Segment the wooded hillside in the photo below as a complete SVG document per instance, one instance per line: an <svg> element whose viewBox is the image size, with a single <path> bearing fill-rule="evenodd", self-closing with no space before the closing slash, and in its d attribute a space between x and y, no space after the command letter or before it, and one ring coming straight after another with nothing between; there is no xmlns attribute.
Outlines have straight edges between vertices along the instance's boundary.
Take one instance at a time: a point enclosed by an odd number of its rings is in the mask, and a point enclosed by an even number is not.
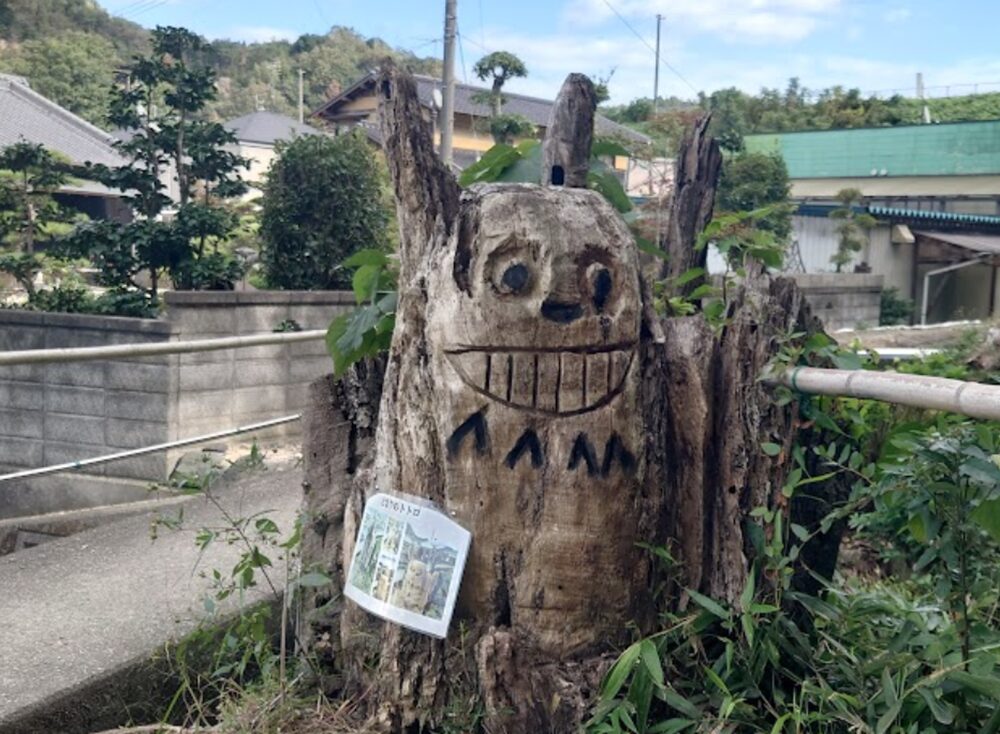
<svg viewBox="0 0 1000 734"><path fill-rule="evenodd" d="M661 141L673 143L701 110L713 110L715 134L726 148L739 149L742 136L753 133L891 126L917 124L922 121L923 103L918 98L896 95L886 98L864 94L859 90L837 86L820 90L811 90L804 87L797 78L791 78L785 90L764 88L757 94L750 94L735 88L720 89L709 94L701 93L696 101L673 97L661 98L659 114L653 114L653 101L648 98L639 98L627 104L602 108L602 113L612 119L635 128ZM933 122L951 122L995 119L1000 118L1000 92L930 99L926 101Z"/></svg>
<svg viewBox="0 0 1000 734"><path fill-rule="evenodd" d="M28 77L33 88L99 126L105 126L104 113L115 70L128 65L133 55L149 51L149 31L138 24L111 16L93 0L0 0L0 72L13 73ZM305 104L310 110L324 101L335 84L345 88L373 68L382 59L390 55L401 65L417 73L439 73L440 61L393 48L380 39L365 37L348 28L334 26L327 34L305 34L293 42L248 43L223 40L213 42L204 59L216 71L219 95L208 107L210 117L221 121L261 108L294 115L296 110L298 69L305 70Z"/></svg>

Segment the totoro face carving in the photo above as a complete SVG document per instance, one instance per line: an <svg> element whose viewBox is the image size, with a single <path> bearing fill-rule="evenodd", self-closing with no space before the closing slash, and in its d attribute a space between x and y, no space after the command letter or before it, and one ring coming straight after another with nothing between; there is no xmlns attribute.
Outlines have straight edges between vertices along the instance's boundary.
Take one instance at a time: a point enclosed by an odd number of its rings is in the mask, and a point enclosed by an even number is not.
<svg viewBox="0 0 1000 734"><path fill-rule="evenodd" d="M638 261L633 241L623 222L599 194L585 189L562 189L525 185L491 185L473 188L463 199L463 211L452 259L438 274L431 299L453 307L437 309L443 352L466 386L490 399L521 409L557 415L573 415L593 410L610 402L620 392L632 364L639 336L640 306Z"/></svg>

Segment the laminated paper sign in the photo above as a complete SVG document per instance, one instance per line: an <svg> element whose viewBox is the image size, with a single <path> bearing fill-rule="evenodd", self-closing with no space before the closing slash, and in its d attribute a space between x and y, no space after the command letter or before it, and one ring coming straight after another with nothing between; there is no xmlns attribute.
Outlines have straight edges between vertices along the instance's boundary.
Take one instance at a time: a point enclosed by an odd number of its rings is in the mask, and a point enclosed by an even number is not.
<svg viewBox="0 0 1000 734"><path fill-rule="evenodd" d="M378 492L366 502L344 594L369 612L417 631L444 638L453 612L470 542L470 533L432 506L414 498L405 499Z"/></svg>

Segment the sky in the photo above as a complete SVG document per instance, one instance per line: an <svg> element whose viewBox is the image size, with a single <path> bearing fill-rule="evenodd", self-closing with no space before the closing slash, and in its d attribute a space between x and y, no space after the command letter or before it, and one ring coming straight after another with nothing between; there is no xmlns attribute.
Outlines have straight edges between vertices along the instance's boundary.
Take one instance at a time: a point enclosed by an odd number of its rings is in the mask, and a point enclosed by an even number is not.
<svg viewBox="0 0 1000 734"><path fill-rule="evenodd" d="M929 97L1000 90L1000 53L996 53L996 28L1000 26L1000 2L994 0L801 0L458 0L459 80L477 82L470 70L477 59L491 50L509 50L524 60L530 76L509 82L508 91L553 98L567 73L578 72L609 79L613 104L653 94L657 13L662 15L660 95L694 98L698 92L734 86L749 92L786 87L789 77L798 77L803 86L815 90L839 84L868 92L913 94L916 72L922 72ZM321 33L338 24L421 55L434 56L442 53L443 0L99 0L107 10L145 25L181 25L210 38L252 41L295 38L302 33Z"/></svg>

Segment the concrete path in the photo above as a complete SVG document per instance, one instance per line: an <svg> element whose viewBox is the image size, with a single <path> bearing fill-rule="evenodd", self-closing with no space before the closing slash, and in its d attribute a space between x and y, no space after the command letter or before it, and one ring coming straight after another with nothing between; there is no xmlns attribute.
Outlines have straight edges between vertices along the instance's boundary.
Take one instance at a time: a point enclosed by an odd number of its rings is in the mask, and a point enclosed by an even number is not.
<svg viewBox="0 0 1000 734"><path fill-rule="evenodd" d="M239 548L215 542L200 559L193 532L203 526L218 526L223 522L218 511L206 498L195 496L184 505L184 532L160 528L155 542L150 537L151 513L129 518L0 558L0 734L86 731L121 724L121 715L109 724L102 712L117 705L120 711L134 704L125 688L137 681L132 672L171 642L191 631L205 616L203 601L209 583L196 572L216 568L228 575L239 553ZM300 469L290 467L258 471L214 491L228 511L241 517L264 511L277 523L283 535L290 534L302 498ZM278 575L283 566L272 556Z"/></svg>

